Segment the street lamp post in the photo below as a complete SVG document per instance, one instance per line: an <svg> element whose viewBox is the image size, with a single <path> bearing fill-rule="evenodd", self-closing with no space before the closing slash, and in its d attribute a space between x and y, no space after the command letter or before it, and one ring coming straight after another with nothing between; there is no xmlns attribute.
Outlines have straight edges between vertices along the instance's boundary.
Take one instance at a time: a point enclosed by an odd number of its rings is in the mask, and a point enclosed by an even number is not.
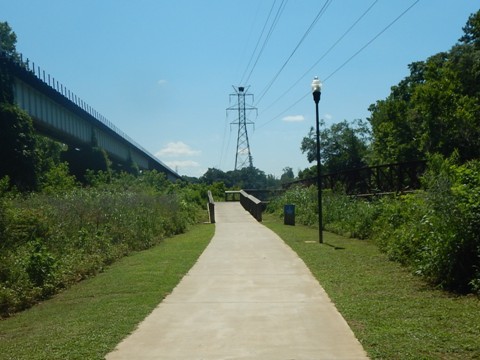
<svg viewBox="0 0 480 360"><path fill-rule="evenodd" d="M318 212L319 234L319 243L323 243L323 234L322 227L323 229L322 212L322 191L321 170L320 165L321 161L320 156L320 144L319 121L319 106L318 106L321 95L321 90L322 84L318 78L319 77L315 77L312 82L312 93L316 108L316 147L317 169L317 183L318 205Z"/></svg>

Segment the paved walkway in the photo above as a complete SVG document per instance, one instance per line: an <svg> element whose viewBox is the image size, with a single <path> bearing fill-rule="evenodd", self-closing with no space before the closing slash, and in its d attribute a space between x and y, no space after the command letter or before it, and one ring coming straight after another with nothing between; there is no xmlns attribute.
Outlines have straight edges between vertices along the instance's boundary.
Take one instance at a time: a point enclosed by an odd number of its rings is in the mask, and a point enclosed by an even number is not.
<svg viewBox="0 0 480 360"><path fill-rule="evenodd" d="M196 264L173 291L138 327L132 334L121 342L114 351L107 356L107 360L130 359L206 360L225 359L259 359L263 360L300 359L367 359L366 354L348 326L317 281L296 254L276 235L251 217L238 202L233 203L216 203L216 230L213 239Z"/></svg>

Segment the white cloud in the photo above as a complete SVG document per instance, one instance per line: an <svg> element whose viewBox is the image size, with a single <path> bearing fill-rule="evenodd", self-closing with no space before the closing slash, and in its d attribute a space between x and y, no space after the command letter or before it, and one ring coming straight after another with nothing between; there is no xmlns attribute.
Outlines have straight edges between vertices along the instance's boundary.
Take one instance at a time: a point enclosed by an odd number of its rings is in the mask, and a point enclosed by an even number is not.
<svg viewBox="0 0 480 360"><path fill-rule="evenodd" d="M159 80L158 80L157 84L161 86L166 84L169 82L165 79L161 79Z"/></svg>
<svg viewBox="0 0 480 360"><path fill-rule="evenodd" d="M332 115L327 113L327 114L324 115L325 120L330 120L334 117Z"/></svg>
<svg viewBox="0 0 480 360"><path fill-rule="evenodd" d="M160 158L163 157L168 157L191 156L197 156L201 154L201 151L192 149L186 144L181 141L173 142L168 143L165 147L157 152L155 156Z"/></svg>
<svg viewBox="0 0 480 360"><path fill-rule="evenodd" d="M283 121L288 122L301 122L305 120L304 116L302 115L290 115L283 118L282 119Z"/></svg>
<svg viewBox="0 0 480 360"><path fill-rule="evenodd" d="M171 168L174 169L195 168L200 167L200 164L194 161L190 160L176 160L172 161L166 161L165 164Z"/></svg>

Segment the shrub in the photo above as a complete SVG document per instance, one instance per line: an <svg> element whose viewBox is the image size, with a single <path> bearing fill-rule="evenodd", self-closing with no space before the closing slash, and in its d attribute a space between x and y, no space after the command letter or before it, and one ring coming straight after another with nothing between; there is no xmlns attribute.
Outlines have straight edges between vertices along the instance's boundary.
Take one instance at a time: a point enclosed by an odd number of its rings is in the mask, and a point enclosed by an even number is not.
<svg viewBox="0 0 480 360"><path fill-rule="evenodd" d="M361 239L365 239L370 237L373 225L381 209L381 205L377 199L369 200L361 199L330 191L324 191L322 199L324 210L324 218L325 228L330 231L340 234L344 236L353 237Z"/></svg>
<svg viewBox="0 0 480 360"><path fill-rule="evenodd" d="M315 186L311 186L307 188L298 186L291 189L269 203L267 207L267 212L273 213L280 217L283 217L284 205L291 204L295 205L296 219L297 222L304 225L310 226L316 223L318 224L318 210L317 191Z"/></svg>
<svg viewBox="0 0 480 360"><path fill-rule="evenodd" d="M164 238L185 231L188 225L197 221L200 207L196 203L207 203L199 197L203 190L183 185L174 185L166 181L163 174L153 173L137 179L129 175L122 175L117 179L107 179L110 183L101 183L102 174L91 176L96 187L69 189L71 182L50 183L45 193L11 196L0 196L0 288L0 315L4 316L25 308L70 284L100 272L107 265L130 252L146 249L159 242Z"/></svg>
<svg viewBox="0 0 480 360"><path fill-rule="evenodd" d="M402 197L390 202L385 201L381 215L375 225L375 239L381 249L387 253L390 258L409 266L418 274L424 276L432 283L448 290L459 292L479 292L480 276L480 241L478 231L480 227L480 161L474 161L461 165L455 165L455 158L445 159L437 155L430 158L428 170L423 179L426 191Z"/></svg>

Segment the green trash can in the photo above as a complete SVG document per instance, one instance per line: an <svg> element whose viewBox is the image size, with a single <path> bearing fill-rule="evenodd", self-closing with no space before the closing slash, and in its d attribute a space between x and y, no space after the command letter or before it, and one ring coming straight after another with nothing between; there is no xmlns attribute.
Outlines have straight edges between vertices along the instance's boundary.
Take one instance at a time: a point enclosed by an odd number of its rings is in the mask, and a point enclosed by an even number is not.
<svg viewBox="0 0 480 360"><path fill-rule="evenodd" d="M289 205L284 205L284 225L290 225L295 226L295 205L291 204L287 204Z"/></svg>

